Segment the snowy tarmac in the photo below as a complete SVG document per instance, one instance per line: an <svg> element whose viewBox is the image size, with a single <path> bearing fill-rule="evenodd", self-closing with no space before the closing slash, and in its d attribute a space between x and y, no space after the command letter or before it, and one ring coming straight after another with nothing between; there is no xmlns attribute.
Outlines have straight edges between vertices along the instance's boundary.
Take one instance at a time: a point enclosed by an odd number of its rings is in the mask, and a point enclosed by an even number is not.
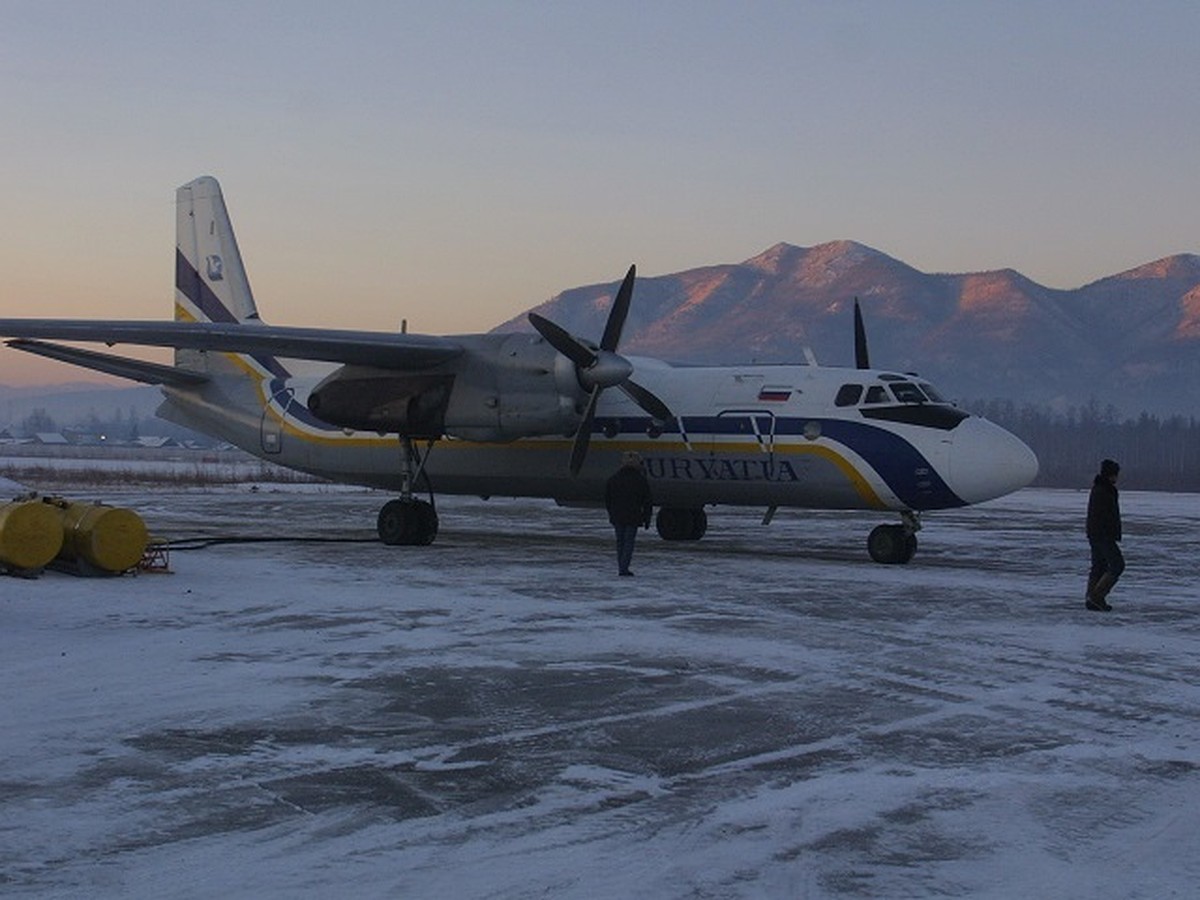
<svg viewBox="0 0 1200 900"><path fill-rule="evenodd" d="M635 579L619 579L603 514L535 501L440 499L441 533L432 548L387 548L372 540L380 493L299 487L280 490L108 488L70 494L136 508L154 533L176 540L171 573L91 580L50 572L35 580L0 577L0 894L45 897L761 898L964 897L1191 898L1200 882L1200 624L1195 562L1200 511L1198 496L1123 492L1128 569L1106 615L1084 611L1083 492L1031 490L973 509L927 516L914 562L901 568L870 563L864 539L883 516L783 511L765 528L759 510L711 509L709 535L698 544L666 544L644 531L634 559ZM182 551L189 538L254 536L332 539L218 544Z"/></svg>

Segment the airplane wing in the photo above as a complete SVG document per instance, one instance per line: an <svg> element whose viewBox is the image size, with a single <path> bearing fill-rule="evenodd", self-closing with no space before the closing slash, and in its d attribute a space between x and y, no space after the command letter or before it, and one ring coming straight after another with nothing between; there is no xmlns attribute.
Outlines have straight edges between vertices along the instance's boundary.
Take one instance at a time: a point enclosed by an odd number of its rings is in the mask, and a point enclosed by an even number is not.
<svg viewBox="0 0 1200 900"><path fill-rule="evenodd" d="M180 349L271 355L285 358L323 361L405 371L426 369L459 356L465 349L461 343L451 339L428 335L295 327L240 323L115 320L19 319L0 319L0 336L24 339L46 339L169 347ZM68 359L60 352L55 358L80 364L78 359ZM32 352L40 352L33 347L9 344ZM42 344L41 349L57 346Z"/></svg>
<svg viewBox="0 0 1200 900"><path fill-rule="evenodd" d="M181 368L144 361L36 340L19 338L6 341L6 345L12 348L124 378L148 384L162 384L183 386L200 384L209 380L207 375Z"/></svg>

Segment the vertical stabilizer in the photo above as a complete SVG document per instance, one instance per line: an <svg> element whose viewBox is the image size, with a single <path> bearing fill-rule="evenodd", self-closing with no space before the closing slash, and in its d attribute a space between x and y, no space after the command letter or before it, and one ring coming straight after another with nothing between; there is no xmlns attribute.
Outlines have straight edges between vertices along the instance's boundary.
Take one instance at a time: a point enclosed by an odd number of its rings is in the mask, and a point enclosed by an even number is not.
<svg viewBox="0 0 1200 900"><path fill-rule="evenodd" d="M258 314L220 187L215 178L203 176L177 189L177 231L176 318L190 321L241 322L258 320Z"/></svg>
<svg viewBox="0 0 1200 900"><path fill-rule="evenodd" d="M212 176L203 176L177 188L177 232L174 318L178 321L254 324L259 324L259 316L219 183ZM234 355L208 354L190 350L176 350L175 365L205 372L228 369L230 363L245 372L245 366L236 366ZM267 357L242 358L243 363L255 363L263 374L277 375L286 374L275 360Z"/></svg>

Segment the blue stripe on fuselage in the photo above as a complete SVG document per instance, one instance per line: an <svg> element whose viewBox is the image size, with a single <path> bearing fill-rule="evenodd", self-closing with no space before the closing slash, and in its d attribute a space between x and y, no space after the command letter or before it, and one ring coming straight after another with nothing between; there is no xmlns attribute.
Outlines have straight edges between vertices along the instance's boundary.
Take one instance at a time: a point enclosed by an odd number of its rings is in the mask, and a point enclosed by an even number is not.
<svg viewBox="0 0 1200 900"><path fill-rule="evenodd" d="M819 426L821 436L844 445L866 461L905 505L916 510L960 507L966 505L949 487L930 461L907 440L898 434L873 424L836 419L801 417L784 417L763 412L737 415L683 417L683 429L691 442L715 435L751 437L756 434L750 419L757 419L758 432L764 439L770 435L791 437L804 435L805 429L814 423ZM652 421L645 417L596 417L593 430L597 434L612 433L619 436L646 432ZM678 422L663 428L663 434L681 434Z"/></svg>

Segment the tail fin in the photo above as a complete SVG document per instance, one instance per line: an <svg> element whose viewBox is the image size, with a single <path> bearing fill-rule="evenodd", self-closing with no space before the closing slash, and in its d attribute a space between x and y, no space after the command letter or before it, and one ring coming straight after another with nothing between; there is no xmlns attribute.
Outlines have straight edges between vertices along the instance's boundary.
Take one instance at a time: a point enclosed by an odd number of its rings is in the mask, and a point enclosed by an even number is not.
<svg viewBox="0 0 1200 900"><path fill-rule="evenodd" d="M257 321L259 317L231 223L218 182L210 176L203 176L177 189L176 319L190 321L235 322Z"/></svg>
<svg viewBox="0 0 1200 900"><path fill-rule="evenodd" d="M176 321L257 324L260 319L219 183L212 176L202 176L177 189L176 285L174 315ZM175 352L175 365L203 372L223 367L216 355L181 349ZM273 359L261 357L257 361L271 371L280 369Z"/></svg>

